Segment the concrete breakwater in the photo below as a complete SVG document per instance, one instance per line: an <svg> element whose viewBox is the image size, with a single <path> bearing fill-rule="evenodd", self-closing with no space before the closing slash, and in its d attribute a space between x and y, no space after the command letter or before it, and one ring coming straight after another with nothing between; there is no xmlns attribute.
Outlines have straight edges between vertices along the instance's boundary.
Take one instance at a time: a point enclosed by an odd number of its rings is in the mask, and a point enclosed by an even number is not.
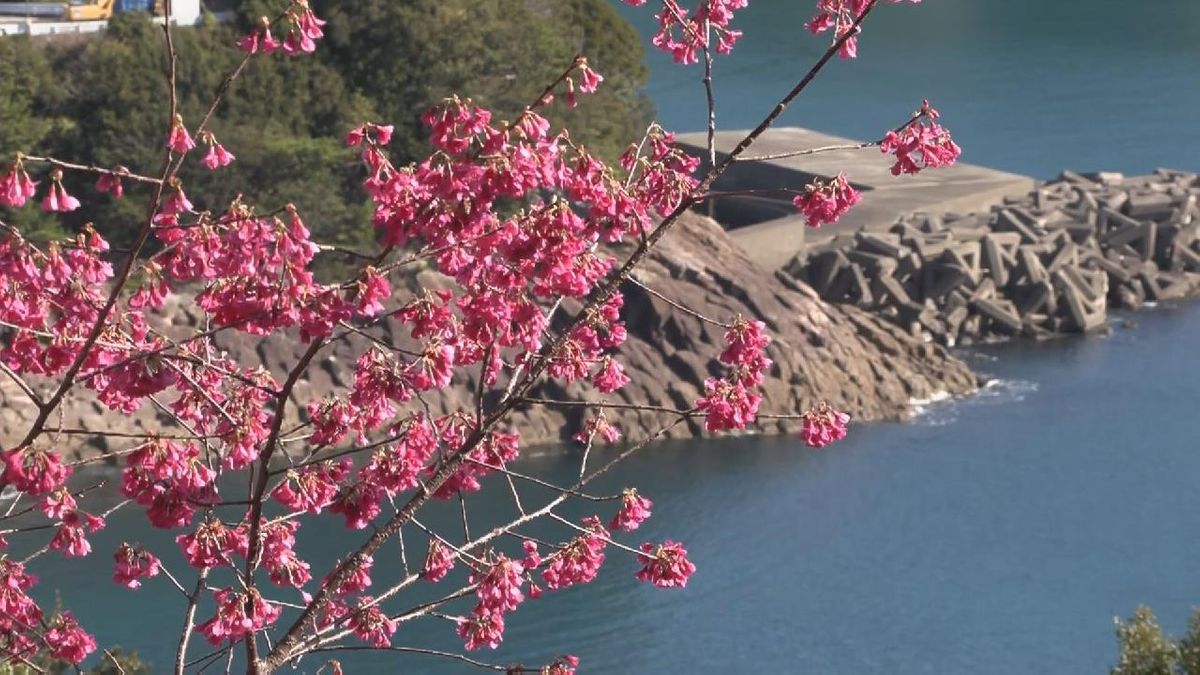
<svg viewBox="0 0 1200 675"><path fill-rule="evenodd" d="M1009 197L986 213L957 214L917 213L902 217L889 229L838 233L830 239L807 246L784 270L809 284L825 301L855 305L889 319L915 335L951 346L1002 340L1020 335L1038 338L1095 330L1105 325L1108 307L1136 308L1146 302L1184 298L1200 290L1200 179L1193 173L1161 169L1149 176L1126 177L1113 173L1080 174L1069 171L1022 197Z"/></svg>

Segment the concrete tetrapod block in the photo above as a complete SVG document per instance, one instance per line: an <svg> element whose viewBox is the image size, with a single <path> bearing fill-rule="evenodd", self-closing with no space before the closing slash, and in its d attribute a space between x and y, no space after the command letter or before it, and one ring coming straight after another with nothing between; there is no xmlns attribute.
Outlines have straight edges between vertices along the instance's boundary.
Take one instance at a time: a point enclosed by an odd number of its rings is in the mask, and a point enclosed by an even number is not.
<svg viewBox="0 0 1200 675"><path fill-rule="evenodd" d="M1130 217L1141 218L1161 219L1169 215L1175 206L1175 201L1170 195L1163 193L1150 193L1146 194L1132 194L1122 208L1123 212Z"/></svg>
<svg viewBox="0 0 1200 675"><path fill-rule="evenodd" d="M879 284L884 290L889 298L891 298L893 304L899 304L903 305L914 304L911 296L899 281L890 276L882 276L877 279Z"/></svg>
<svg viewBox="0 0 1200 675"><path fill-rule="evenodd" d="M1079 261L1078 247L1074 242L1068 240L1060 248L1046 267L1047 272L1053 275L1061 268L1065 266L1077 266Z"/></svg>
<svg viewBox="0 0 1200 675"><path fill-rule="evenodd" d="M1073 323L1076 329L1082 332L1089 332L1103 325L1105 321L1105 316L1103 312L1088 312L1080 292L1069 279L1063 271L1059 271L1054 278L1056 286L1064 298Z"/></svg>
<svg viewBox="0 0 1200 675"><path fill-rule="evenodd" d="M859 265L873 274L888 273L893 273L899 263L895 258L869 252L859 249L851 249L844 252L844 253L851 263Z"/></svg>
<svg viewBox="0 0 1200 675"><path fill-rule="evenodd" d="M1035 248L1029 245L1024 245L1020 248L1018 257L1019 261L1019 271L1029 283L1039 283L1048 281L1049 275L1038 256Z"/></svg>
<svg viewBox="0 0 1200 675"><path fill-rule="evenodd" d="M892 235L860 233L858 237L859 248L865 251L893 258L898 258L908 254L909 250L900 244L898 235Z"/></svg>
<svg viewBox="0 0 1200 675"><path fill-rule="evenodd" d="M1030 243L1035 243L1039 241L1040 237L1031 227L1021 220L1009 209L1002 209L997 213L994 227L1000 231L1011 231L1020 235L1025 242Z"/></svg>
<svg viewBox="0 0 1200 675"><path fill-rule="evenodd" d="M980 313L995 322L1005 327L1014 333L1019 333L1022 329L1023 323L1015 311L1011 311L998 302L989 299L979 298L972 302L973 307Z"/></svg>
<svg viewBox="0 0 1200 675"><path fill-rule="evenodd" d="M1002 287L1007 285L1009 276L1007 267L1002 257L1000 248L996 241L989 235L983 238L981 242L983 258L983 261L996 285Z"/></svg>

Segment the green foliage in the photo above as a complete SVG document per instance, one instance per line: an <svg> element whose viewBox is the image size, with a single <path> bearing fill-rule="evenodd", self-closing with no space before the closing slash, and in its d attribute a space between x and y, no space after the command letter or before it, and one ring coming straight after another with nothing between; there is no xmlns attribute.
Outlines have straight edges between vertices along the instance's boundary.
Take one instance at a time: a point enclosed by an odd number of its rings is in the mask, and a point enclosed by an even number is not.
<svg viewBox="0 0 1200 675"><path fill-rule="evenodd" d="M33 147L41 143L58 127L69 125L67 120L56 115L57 109L65 97L65 90L53 71L45 53L35 48L26 36L0 38L0 157L6 158L19 149Z"/></svg>
<svg viewBox="0 0 1200 675"><path fill-rule="evenodd" d="M52 136L68 131L71 127L70 119L61 112L67 93L60 79L55 76L50 60L45 52L34 47L26 37L0 38L0 172L7 170L7 163L15 152L41 146ZM12 212L0 207L0 220L18 227L32 238L54 238L63 234L57 220L31 209Z"/></svg>
<svg viewBox="0 0 1200 675"><path fill-rule="evenodd" d="M582 98L579 109L551 108L551 122L570 127L575 140L611 159L642 134L651 112L642 88L647 77L638 36L605 0L369 0L354 3L314 0L315 10L328 19L328 35L314 56L252 58L208 126L238 158L230 167L212 173L199 166L200 147L179 173L187 193L199 209L221 211L237 196L264 213L294 202L318 241L359 248L371 242L370 211L356 154L341 141L346 130L366 120L395 124L394 159L401 164L428 155L427 134L418 119L429 107L455 92L494 109L500 119L511 119L582 52L606 79L597 94ZM34 43L22 38L0 39L0 158L18 150L107 167L124 165L141 175L159 172L170 108L166 50L161 29L141 13L115 16L106 32L84 41ZM274 0L243 0L239 12L241 27L207 21L193 29L172 32L178 59L178 109L194 131L224 78L243 58L235 42L262 14L276 16L285 4ZM18 226L34 240L63 236L60 222L73 229L92 221L118 248L128 243L146 217L147 186L127 183L125 200L95 194L92 177L67 174L66 187L81 198L85 207L65 218L47 217L28 206L16 213L0 210L0 220Z"/></svg>
<svg viewBox="0 0 1200 675"><path fill-rule="evenodd" d="M125 652L119 648L114 648L108 651L112 658L106 655L95 666L81 671L86 675L150 675L153 671L146 663L142 662L136 651ZM50 659L45 653L30 659L30 664L8 662L0 663L0 675L36 675L44 673L51 675L61 675L77 672L70 664Z"/></svg>
<svg viewBox="0 0 1200 675"><path fill-rule="evenodd" d="M320 53L377 106L382 118L397 126L397 147L406 159L416 159L426 151L419 115L444 98L456 92L492 109L500 119L510 119L531 102L582 52L607 81L574 112L556 106L549 112L552 122L569 125L576 138L602 155L615 156L641 134L650 116L650 105L641 90L647 77L638 35L604 0L494 0L483 4L472 0L368 0L351 4L329 0L317 0L315 8L329 19L326 42Z"/></svg>
<svg viewBox="0 0 1200 675"><path fill-rule="evenodd" d="M220 211L241 191L247 203L274 210L291 201L296 203L318 237L360 242L370 237L370 225L354 178L358 175L353 152L342 146L341 131L374 114L369 101L351 92L336 71L314 59L253 59L210 124L218 139L232 149L240 159L225 171L208 172L193 159L185 163L180 177L197 208ZM106 35L79 48L55 52L56 71L76 73L67 83L71 93L67 116L80 121L71 135L59 139L56 154L103 166L126 165L137 172L155 174L162 156L162 139L169 120L169 88L163 75L167 56L160 30L143 15L122 15L114 19ZM234 46L237 36L230 27L208 24L193 30L175 32L179 108L189 126L198 124L226 74L238 64L242 54ZM88 207L74 218L75 224L92 220L118 245L125 243L145 217L145 200L129 199L108 203L106 199L85 201ZM91 186L71 184L72 189L85 193Z"/></svg>
<svg viewBox="0 0 1200 675"><path fill-rule="evenodd" d="M1120 646L1117 664L1111 671L1112 675L1200 675L1200 608L1194 609L1189 621L1187 634L1180 639L1164 634L1153 613L1148 607L1140 606L1127 621L1116 620L1116 633Z"/></svg>

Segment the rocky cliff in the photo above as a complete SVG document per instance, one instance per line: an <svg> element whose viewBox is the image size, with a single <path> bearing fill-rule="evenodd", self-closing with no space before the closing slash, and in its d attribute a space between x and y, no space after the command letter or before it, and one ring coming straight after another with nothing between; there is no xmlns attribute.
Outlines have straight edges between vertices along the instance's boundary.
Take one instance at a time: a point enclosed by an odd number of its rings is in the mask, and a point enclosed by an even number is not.
<svg viewBox="0 0 1200 675"><path fill-rule="evenodd" d="M912 398L927 398L939 392L966 393L978 386L977 376L940 346L918 342L895 326L853 307L826 304L807 286L786 275L759 269L715 221L696 215L686 216L638 271L638 282L698 313L724 321L738 313L765 321L773 338L770 354L775 363L765 385L763 412L794 413L823 398L860 421L904 418ZM621 400L683 409L692 405L706 376L721 370L715 358L722 346L722 331L678 310L632 283L626 291L625 317L630 335L620 354L633 381L616 396ZM354 335L326 348L295 392L295 402L302 404L350 385L354 360L366 341ZM63 417L64 426L85 429L161 429L171 421L148 408L129 418L105 410L85 392L68 400ZM532 406L517 412L513 420L527 444L559 442L576 431L586 411ZM244 364L263 363L280 377L303 346L279 340L261 341L239 336L224 339L222 345ZM0 377L0 444L7 446L19 440L34 409L11 383ZM618 410L610 415L632 439L657 428L668 415ZM429 399L434 410L471 406L472 381ZM99 440L76 434L61 437L60 445L86 452L124 447L120 439ZM163 317L180 330L198 321L186 298L173 297ZM551 383L540 392L547 398L566 398L575 394ZM383 325L375 333L384 340L404 341L395 326ZM771 421L761 427L767 434L789 430L795 424ZM414 283L437 286L441 281L429 271L418 274ZM699 423L675 428L675 436L702 433Z"/></svg>

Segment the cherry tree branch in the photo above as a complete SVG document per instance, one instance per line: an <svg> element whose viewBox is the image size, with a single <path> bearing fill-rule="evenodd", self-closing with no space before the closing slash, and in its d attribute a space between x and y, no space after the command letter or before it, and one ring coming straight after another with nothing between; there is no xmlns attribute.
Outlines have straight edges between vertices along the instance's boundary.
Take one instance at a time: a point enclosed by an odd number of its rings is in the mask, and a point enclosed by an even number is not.
<svg viewBox="0 0 1200 675"><path fill-rule="evenodd" d="M57 168L80 172L112 176L133 181L157 185L161 185L164 179L134 173L124 168L113 169L100 167L95 165L74 163L47 156L38 156L22 154L21 159L28 162L34 162L48 164Z"/></svg>
<svg viewBox="0 0 1200 675"><path fill-rule="evenodd" d="M404 526L465 460L467 455L491 432L493 428L527 396L547 367L547 361L543 359L534 363L515 386L510 386L492 413L468 437L459 451L441 462L431 478L381 527L351 555L347 557L333 570L325 587L321 589L255 671L271 671L295 655L301 639L300 634L309 621L327 606L330 599L330 589L338 587L352 569L373 553ZM850 30L832 45L800 81L776 105L761 123L744 138L724 161L711 167L692 195L684 199L640 245L613 276L597 290L556 339L542 349L541 355L553 355L561 349L574 328L611 297L649 252L696 201L696 195L705 193L739 156L745 152L782 114L789 104L804 91L873 9L879 0L871 0ZM615 464L611 462L592 475L598 475L609 470ZM631 450L617 457L627 457ZM680 417L671 426L685 419Z"/></svg>

